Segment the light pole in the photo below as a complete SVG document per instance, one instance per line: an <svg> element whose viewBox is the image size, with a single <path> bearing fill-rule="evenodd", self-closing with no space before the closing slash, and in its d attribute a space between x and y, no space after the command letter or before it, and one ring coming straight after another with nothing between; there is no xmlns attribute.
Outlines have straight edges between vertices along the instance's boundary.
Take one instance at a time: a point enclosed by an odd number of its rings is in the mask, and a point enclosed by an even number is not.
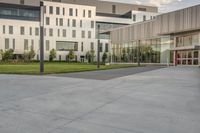
<svg viewBox="0 0 200 133"><path fill-rule="evenodd" d="M40 74L42 75L44 72L44 5L43 1L40 1Z"/></svg>
<svg viewBox="0 0 200 133"><path fill-rule="evenodd" d="M99 48L100 44L100 25L98 25L98 37L97 50L97 67L99 70L100 66L100 46Z"/></svg>
<svg viewBox="0 0 200 133"><path fill-rule="evenodd" d="M138 44L137 57L138 66L140 66L140 40L138 40Z"/></svg>

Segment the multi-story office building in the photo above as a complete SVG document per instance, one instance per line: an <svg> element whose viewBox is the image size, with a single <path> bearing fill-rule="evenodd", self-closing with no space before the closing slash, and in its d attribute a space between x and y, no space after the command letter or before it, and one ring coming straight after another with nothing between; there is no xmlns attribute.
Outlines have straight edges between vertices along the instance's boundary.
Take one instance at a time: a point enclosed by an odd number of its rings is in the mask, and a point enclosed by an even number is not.
<svg viewBox="0 0 200 133"><path fill-rule="evenodd" d="M57 52L57 60L67 60L67 55L70 50L73 50L75 52L77 60L84 60L85 56L87 52L92 50L97 51L97 39L98 35L101 39L100 48L101 55L105 52L110 52L111 48L109 44L110 36L106 34L101 34L99 35L97 28L100 24L100 32L104 32L111 29L116 28L135 23L141 21L145 21L150 19L154 19L157 14L157 7L139 5L110 2L94 0L45 0L44 3L45 8L44 13L44 42L45 60L49 60L49 54L51 49L55 49ZM15 54L19 56L32 49L37 53L35 59L39 59L40 47L40 4L40 0L0 0L0 49L4 50L13 49Z"/></svg>
<svg viewBox="0 0 200 133"><path fill-rule="evenodd" d="M159 63L166 64L171 63L175 65L200 65L200 5L195 6L176 11L158 15L155 19L143 22L138 23L128 26L112 30L111 32L111 38L113 61L116 62L138 62L139 56L142 63Z"/></svg>

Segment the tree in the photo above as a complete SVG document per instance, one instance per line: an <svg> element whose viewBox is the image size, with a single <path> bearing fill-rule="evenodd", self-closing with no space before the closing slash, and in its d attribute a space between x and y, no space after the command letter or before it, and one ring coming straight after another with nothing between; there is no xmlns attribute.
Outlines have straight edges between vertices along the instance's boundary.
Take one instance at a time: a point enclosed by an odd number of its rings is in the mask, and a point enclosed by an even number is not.
<svg viewBox="0 0 200 133"><path fill-rule="evenodd" d="M68 57L70 61L74 59L75 57L74 51L70 50L68 56Z"/></svg>
<svg viewBox="0 0 200 133"><path fill-rule="evenodd" d="M36 54L34 50L32 48L30 52L29 50L29 60L32 60L35 56Z"/></svg>
<svg viewBox="0 0 200 133"><path fill-rule="evenodd" d="M12 60L13 58L13 52L15 52L11 49L7 50L3 53L2 59L5 61Z"/></svg>
<svg viewBox="0 0 200 133"><path fill-rule="evenodd" d="M104 62L105 64L107 57L108 59L107 53L105 51L102 57L103 64Z"/></svg>
<svg viewBox="0 0 200 133"><path fill-rule="evenodd" d="M57 50L53 49L50 51L49 60L52 61L56 58L56 51Z"/></svg>
<svg viewBox="0 0 200 133"><path fill-rule="evenodd" d="M89 51L86 53L86 58L88 61L90 63L94 61L95 53L95 51L93 50Z"/></svg>
<svg viewBox="0 0 200 133"><path fill-rule="evenodd" d="M2 60L3 56L4 53L2 49L0 51L0 60Z"/></svg>

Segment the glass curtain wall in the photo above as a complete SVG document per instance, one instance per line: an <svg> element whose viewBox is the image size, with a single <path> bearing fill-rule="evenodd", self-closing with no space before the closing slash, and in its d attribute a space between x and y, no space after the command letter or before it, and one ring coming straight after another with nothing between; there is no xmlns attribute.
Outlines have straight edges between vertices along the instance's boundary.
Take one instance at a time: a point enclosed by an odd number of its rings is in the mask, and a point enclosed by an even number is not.
<svg viewBox="0 0 200 133"><path fill-rule="evenodd" d="M140 41L140 44L138 44L138 41L135 41L126 43L112 44L112 48L113 52L112 54L112 58L114 62L124 62L137 63L138 50L140 50L140 57L141 63L160 63L160 57L161 43L160 38L155 38L157 39L152 39L144 40Z"/></svg>

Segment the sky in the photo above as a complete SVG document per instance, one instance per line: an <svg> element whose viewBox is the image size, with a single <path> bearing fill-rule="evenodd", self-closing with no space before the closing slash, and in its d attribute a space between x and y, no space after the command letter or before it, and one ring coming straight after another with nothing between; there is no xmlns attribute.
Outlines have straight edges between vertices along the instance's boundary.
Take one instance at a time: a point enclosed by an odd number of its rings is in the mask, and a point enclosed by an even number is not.
<svg viewBox="0 0 200 133"><path fill-rule="evenodd" d="M159 12L164 13L164 12L168 12L176 10L183 8L184 8L195 5L200 4L200 0L104 0L107 1L113 1L117 2L130 3L138 4L151 5L157 6L159 8Z"/></svg>

